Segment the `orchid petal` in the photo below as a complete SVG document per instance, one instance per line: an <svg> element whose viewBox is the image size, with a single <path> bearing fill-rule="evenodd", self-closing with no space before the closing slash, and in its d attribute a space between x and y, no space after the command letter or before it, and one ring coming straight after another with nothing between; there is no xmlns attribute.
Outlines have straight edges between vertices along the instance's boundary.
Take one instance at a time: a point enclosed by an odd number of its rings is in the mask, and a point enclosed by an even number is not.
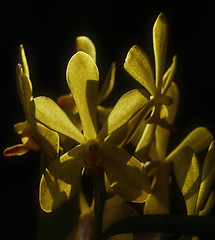
<svg viewBox="0 0 215 240"><path fill-rule="evenodd" d="M36 98L31 102L35 106L31 108L32 111L31 116L35 118L40 122L53 130L58 132L75 140L80 143L84 143L86 141L83 135L82 134L69 118L61 108L52 100L50 98L41 96Z"/></svg>
<svg viewBox="0 0 215 240"><path fill-rule="evenodd" d="M84 36L78 36L76 39L76 50L77 52L80 51L87 53L94 61L95 63L96 61L96 51L95 47L93 43L88 37Z"/></svg>
<svg viewBox="0 0 215 240"><path fill-rule="evenodd" d="M142 85L149 91L152 96L155 96L157 92L154 81L154 77L151 65L149 60L146 54L141 48L136 45L129 50L129 51L126 57L124 65L124 69L137 81Z"/></svg>
<svg viewBox="0 0 215 240"><path fill-rule="evenodd" d="M204 206L204 208L200 211L198 213L199 216L204 216L209 215L209 214L214 206L215 202L215 192L212 190L209 194L207 201Z"/></svg>
<svg viewBox="0 0 215 240"><path fill-rule="evenodd" d="M155 141L156 147L156 148L159 160L164 160L164 159L166 155L168 142L170 134L170 131L161 127L162 126L157 126L155 134L156 142ZM172 98L173 102L170 106L167 107L168 111L168 119L167 117L168 122L172 124L174 121L178 107L179 101L179 92L177 86L173 81L166 94L168 96Z"/></svg>
<svg viewBox="0 0 215 240"><path fill-rule="evenodd" d="M6 157L17 156L21 156L27 153L30 149L26 148L27 147L23 144L18 144L7 148L3 151L3 155Z"/></svg>
<svg viewBox="0 0 215 240"><path fill-rule="evenodd" d="M153 43L155 60L156 80L156 86L159 92L161 92L162 82L162 78L164 70L165 60L166 56L167 44L167 30L168 32L167 25L167 21L165 15L162 13L161 13L156 20L153 29Z"/></svg>
<svg viewBox="0 0 215 240"><path fill-rule="evenodd" d="M20 44L19 49L18 59L20 64L22 65L24 74L26 75L26 77L30 79L30 76L28 64L24 48L22 44Z"/></svg>
<svg viewBox="0 0 215 240"><path fill-rule="evenodd" d="M98 105L97 108L98 120L100 124L101 122L102 127L103 125L107 119L109 115L112 110L112 108L109 108L103 107L100 105Z"/></svg>
<svg viewBox="0 0 215 240"><path fill-rule="evenodd" d="M40 193L39 197L40 203L41 208L46 212L52 212L75 195L80 187L81 177L81 173L84 166L82 155L83 146L79 145L62 156L61 163L57 160L52 162L45 171L41 178L40 187Z"/></svg>
<svg viewBox="0 0 215 240"><path fill-rule="evenodd" d="M199 188L199 193L197 201L197 205L196 208L198 213L201 210L204 203L207 197L208 196L215 178L215 143L213 140L209 147L208 152L206 156L205 160L203 163L202 172L200 190Z"/></svg>
<svg viewBox="0 0 215 240"><path fill-rule="evenodd" d="M163 165L161 162L157 161L150 164L153 165L154 163L156 164L160 164L156 167L151 169L153 172L152 174L148 171L149 176L154 175L155 175L154 183L150 194L145 204L144 209L144 214L169 214L170 210L170 205L169 184L169 175L168 171L167 166Z"/></svg>
<svg viewBox="0 0 215 240"><path fill-rule="evenodd" d="M146 172L142 164L134 157L121 148L118 148L113 145L104 142L100 144L103 150L105 155L104 168L112 188L122 197L127 201L139 202L144 202L148 196L150 192L150 182Z"/></svg>
<svg viewBox="0 0 215 240"><path fill-rule="evenodd" d="M170 154L166 157L165 161L168 162L172 162L178 153L186 146L192 148L193 150L196 154L207 148L213 139L213 135L211 133L207 128L203 127L199 127L195 129L190 133L188 135Z"/></svg>
<svg viewBox="0 0 215 240"><path fill-rule="evenodd" d="M18 63L16 70L17 87L19 95L23 108L24 111L26 116L27 117L29 109L29 102L33 99L32 94L32 84L29 78L23 73L23 69L21 65L19 64Z"/></svg>
<svg viewBox="0 0 215 240"><path fill-rule="evenodd" d="M73 113L71 114L76 114L78 112L77 109L77 108L75 104L74 99L72 95L73 94L66 94L68 95L63 95L59 97L58 96L57 103L58 105L66 109L67 109Z"/></svg>
<svg viewBox="0 0 215 240"><path fill-rule="evenodd" d="M30 126L28 122L26 121L24 122L20 122L15 124L14 127L14 131L18 134L20 135L21 134L27 129L31 127Z"/></svg>
<svg viewBox="0 0 215 240"><path fill-rule="evenodd" d="M166 94L166 93L171 85L176 69L177 60L177 56L176 55L173 57L173 61L171 65L167 71L165 73L163 77L163 87L161 92L162 94Z"/></svg>
<svg viewBox="0 0 215 240"><path fill-rule="evenodd" d="M77 52L70 60L67 67L67 81L70 89L75 101L79 113L83 128L83 133L87 139L92 139L96 138L97 134L97 121L96 112L98 91L99 75L97 67L95 63L91 57L87 54L83 52Z"/></svg>
<svg viewBox="0 0 215 240"><path fill-rule="evenodd" d="M148 159L150 151L151 145L154 139L154 135L156 128L156 124L147 124L145 128L141 138L135 150L135 157L136 157L142 162L146 162Z"/></svg>
<svg viewBox="0 0 215 240"><path fill-rule="evenodd" d="M114 63L112 63L109 69L104 82L100 91L99 90L98 101L99 104L105 100L110 94L113 89L115 81L116 64Z"/></svg>
<svg viewBox="0 0 215 240"><path fill-rule="evenodd" d="M197 200L200 183L200 171L198 161L196 156L194 152L191 148L187 147L186 147L177 154L173 163L174 168L174 172L179 188L181 191L184 197L188 215L192 215L196 214L196 202Z"/></svg>
<svg viewBox="0 0 215 240"><path fill-rule="evenodd" d="M107 136L111 133L119 128L134 116L148 101L148 100L144 95L148 97L146 92L142 90L139 90L135 89L128 92L121 97L115 105L108 118L98 135L98 140L101 141Z"/></svg>
<svg viewBox="0 0 215 240"><path fill-rule="evenodd" d="M32 126L35 133L36 138L40 145L42 152L51 160L55 160L58 158L59 152L59 138L58 133L55 132L46 127L41 124L37 122L33 125Z"/></svg>

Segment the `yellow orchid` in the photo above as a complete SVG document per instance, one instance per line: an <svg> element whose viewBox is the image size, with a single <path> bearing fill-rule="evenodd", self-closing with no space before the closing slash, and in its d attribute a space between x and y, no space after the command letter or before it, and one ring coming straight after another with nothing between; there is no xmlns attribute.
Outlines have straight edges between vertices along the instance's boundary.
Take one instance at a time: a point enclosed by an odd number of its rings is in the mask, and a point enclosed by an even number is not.
<svg viewBox="0 0 215 240"><path fill-rule="evenodd" d="M112 108L107 108L103 107L100 105L103 101L107 99L113 89L115 81L115 77L116 67L115 63L112 63L108 71L103 84L100 90L99 90L97 103L98 119L100 123L104 123L108 116ZM81 51L82 51L88 54L95 62L96 64L96 50L95 46L91 40L88 37L84 36L78 36L76 39L76 52ZM73 120L75 121L76 116L77 112L77 108L75 104L74 99L71 93L70 94L64 95L59 97L57 101L58 104L65 109L71 113L72 115ZM76 120L76 126L78 122Z"/></svg>
<svg viewBox="0 0 215 240"><path fill-rule="evenodd" d="M98 178L104 170L112 188L127 201L144 202L150 191L150 183L143 165L133 156L124 150L106 142L105 138L119 128L135 115L149 100L144 96L145 91L133 90L123 95L116 104L99 132L97 128L97 120L96 113L98 92L99 76L97 67L94 60L86 53L79 51L70 59L67 68L67 81L79 113L83 129L83 135L61 108L52 100L46 97L38 97L33 100L34 106L33 117L48 127L74 140L79 143L78 145L60 157L60 161L54 161L48 167L42 177L40 185L40 203L43 210L47 212L51 212L77 193L80 185L81 173L85 167L87 173L94 178Z"/></svg>
<svg viewBox="0 0 215 240"><path fill-rule="evenodd" d="M153 29L153 42L155 62L155 78L154 76L151 64L146 54L140 47L136 45L131 48L128 53L125 60L124 67L127 72L137 81L145 88L148 90L151 95L151 100L148 107L152 111L151 115L147 121L151 125L146 125L143 133L139 143L136 148L136 156L140 157L137 152L141 149L145 148L145 153L141 156L144 157L144 161L147 159L149 150L151 145L153 136L156 128L155 124L159 124L160 126L174 132L177 130L167 121L168 115L168 111L167 107L172 103L172 99L166 94L172 82L176 67L176 56L174 56L173 61L171 65L164 75L164 68L166 55L167 45L167 30L168 32L167 21L165 15L161 13L155 22Z"/></svg>
<svg viewBox="0 0 215 240"><path fill-rule="evenodd" d="M33 119L29 114L30 110L32 113L32 108L31 101L33 100L32 91L32 84L30 78L29 70L25 53L23 46L24 45L20 45L19 50L19 59L20 63L17 66L16 71L17 87L20 99L24 112L26 118L25 122L18 123L14 125L15 132L22 135L22 144L18 144L11 147L6 148L4 151L4 156L13 156L17 155L18 156L22 155L26 153L30 150L38 151L42 150L45 155L48 159L56 159L58 156L59 144L58 134L55 132L47 128Z"/></svg>

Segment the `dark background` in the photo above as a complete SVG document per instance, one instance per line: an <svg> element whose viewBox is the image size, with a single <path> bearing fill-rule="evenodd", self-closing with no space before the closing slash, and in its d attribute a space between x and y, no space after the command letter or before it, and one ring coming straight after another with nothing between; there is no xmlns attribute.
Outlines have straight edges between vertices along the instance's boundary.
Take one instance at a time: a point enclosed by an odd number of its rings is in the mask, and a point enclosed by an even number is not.
<svg viewBox="0 0 215 240"><path fill-rule="evenodd" d="M94 3L79 1L37 1L21 2L5 3L1 6L0 25L1 92L1 114L3 122L1 126L1 164L0 169L1 183L1 217L3 230L7 235L6 239L36 239L37 231L38 188L39 180L39 154L30 152L22 157L4 158L2 152L6 147L20 142L20 137L13 132L13 124L25 120L16 89L15 76L15 69L17 62L18 47L20 43L24 44L30 70L31 78L34 89L34 96L45 95L56 100L57 96L69 92L65 79L65 70L69 59L74 53L75 36L85 35L91 38L97 48L97 62L102 80L112 61L116 61L117 66L116 81L116 87L110 97L111 102L104 102L107 106L116 101L118 97L126 91L139 86L123 69L124 60L129 49L135 44L139 45L147 52L153 64L152 35L152 26L159 13L164 12L169 23L169 37L166 68L170 65L173 55L178 54L178 64L175 79L179 87L181 97L177 120L175 124L178 129L178 135L173 137L173 147L191 130L198 126L203 125L207 127L215 134L214 117L214 43L213 39L214 31L214 4L205 1L103 1Z"/></svg>

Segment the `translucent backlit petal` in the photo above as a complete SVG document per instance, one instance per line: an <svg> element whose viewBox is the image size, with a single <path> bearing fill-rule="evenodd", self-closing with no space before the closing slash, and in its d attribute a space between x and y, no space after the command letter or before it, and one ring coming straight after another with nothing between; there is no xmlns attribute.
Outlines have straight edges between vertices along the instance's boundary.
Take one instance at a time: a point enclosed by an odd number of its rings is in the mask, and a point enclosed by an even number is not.
<svg viewBox="0 0 215 240"><path fill-rule="evenodd" d="M20 156L23 155L29 151L31 149L25 148L27 147L23 144L18 144L7 148L3 151L3 155L6 157L16 156Z"/></svg>
<svg viewBox="0 0 215 240"><path fill-rule="evenodd" d="M207 148L213 139L213 135L211 133L207 128L203 127L199 127L195 129L190 133L188 135L170 154L166 157L165 161L168 162L172 162L178 153L185 147L189 147L193 149L195 153L198 153Z"/></svg>
<svg viewBox="0 0 215 240"><path fill-rule="evenodd" d="M135 158L124 150L116 147L110 144L102 142L101 145L105 155L104 168L111 186L116 192L118 194L122 197L127 201L140 202L144 202L148 196L150 192L150 182L146 172L142 164Z"/></svg>
<svg viewBox="0 0 215 240"><path fill-rule="evenodd" d="M58 97L57 101L58 105L59 105L65 109L66 109L72 112L72 114L76 114L78 112L77 109L77 108L75 104L74 99L72 95L73 94L66 94L68 95L63 95L59 97Z"/></svg>
<svg viewBox="0 0 215 240"><path fill-rule="evenodd" d="M57 105L54 101L47 97L38 97L33 100L32 105L34 105L31 110L31 116L35 118L40 122L53 130L58 132L75 140L80 143L84 143L86 141L83 135L82 134L72 122L62 109Z"/></svg>
<svg viewBox="0 0 215 240"><path fill-rule="evenodd" d="M24 74L30 79L30 74L27 60L24 48L22 44L20 44L19 49L18 59L20 64L22 65Z"/></svg>
<svg viewBox="0 0 215 240"><path fill-rule="evenodd" d="M188 215L192 215L196 214L196 203L201 179L199 166L197 158L195 154L191 148L187 147L186 147L177 154L173 163L174 169L174 173L179 187L184 197Z"/></svg>
<svg viewBox="0 0 215 240"><path fill-rule="evenodd" d="M129 50L129 51L126 57L124 65L124 69L136 80L142 85L154 96L156 95L157 90L155 86L154 78L152 68L149 60L146 54L141 48L136 45Z"/></svg>
<svg viewBox="0 0 215 240"><path fill-rule="evenodd" d="M146 92L144 91L135 89L128 92L121 97L115 105L113 109L108 117L107 121L106 121L98 135L98 140L101 141L107 136L111 133L119 128L134 116L148 101L147 97L148 97Z"/></svg>
<svg viewBox="0 0 215 240"><path fill-rule="evenodd" d="M84 36L78 36L76 39L76 51L79 52L77 51L82 51L86 53L96 62L96 51L95 47L93 43L88 37Z"/></svg>
<svg viewBox="0 0 215 240"><path fill-rule="evenodd" d="M84 165L83 163L82 156L81 152L82 146L78 146L75 150L73 149L61 157L65 159L61 163L58 161L53 161L47 168L42 176L40 184L40 190L39 195L40 205L42 209L46 212L52 212L75 195L80 187L81 177L81 173Z"/></svg>
<svg viewBox="0 0 215 240"><path fill-rule="evenodd" d="M199 193L197 201L197 205L196 207L198 213L201 209L202 209L203 205L211 190L211 187L214 182L215 176L215 143L213 140L209 147L208 152L205 159L203 163L202 170L201 183L199 191Z"/></svg>
<svg viewBox="0 0 215 240"><path fill-rule="evenodd" d="M164 160L164 159L166 155L168 142L170 134L170 131L161 127L162 126L157 126L155 136L156 140L155 145L156 143L156 148L159 160ZM172 98L173 103L169 106L167 107L168 111L168 119L167 117L168 122L172 124L174 121L178 107L179 101L179 92L177 86L173 81L166 94L168 96Z"/></svg>
<svg viewBox="0 0 215 240"><path fill-rule="evenodd" d="M83 133L87 139L92 139L96 138L97 134L97 121L96 112L98 92L99 76L98 70L96 65L92 58L87 54L83 52L77 52L70 60L67 67L67 81L70 89L75 101L79 113L83 128Z"/></svg>
<svg viewBox="0 0 215 240"><path fill-rule="evenodd" d="M162 79L164 71L165 60L166 56L167 44L167 21L165 15L162 13L161 13L156 20L153 29L153 42L155 61L156 83L156 86L159 91L160 93L161 91L162 83Z"/></svg>
<svg viewBox="0 0 215 240"><path fill-rule="evenodd" d="M116 64L114 63L112 63L109 69L104 82L100 91L99 92L98 99L98 103L100 103L106 99L110 94L113 89L115 81Z"/></svg>

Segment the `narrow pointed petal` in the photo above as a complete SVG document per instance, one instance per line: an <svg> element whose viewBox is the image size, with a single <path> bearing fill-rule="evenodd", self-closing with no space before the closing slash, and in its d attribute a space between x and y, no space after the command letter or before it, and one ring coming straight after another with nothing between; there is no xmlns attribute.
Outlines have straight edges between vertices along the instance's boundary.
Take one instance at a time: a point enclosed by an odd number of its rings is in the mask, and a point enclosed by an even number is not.
<svg viewBox="0 0 215 240"><path fill-rule="evenodd" d="M139 202L140 203L145 201L148 196L150 192L150 182L147 174L142 164L135 158L124 150L116 147L110 144L104 142L100 144L105 154L104 169L111 186L116 192L118 194L122 197L127 201Z"/></svg>
<svg viewBox="0 0 215 240"><path fill-rule="evenodd" d="M203 163L202 171L201 182L197 203L197 212L199 212L203 206L203 205L211 190L211 187L214 182L215 176L215 143L213 140L209 147L208 152L206 156L205 160Z"/></svg>
<svg viewBox="0 0 215 240"><path fill-rule="evenodd" d="M207 128L203 127L199 127L195 129L190 133L188 135L170 154L166 157L165 161L168 162L172 162L178 153L186 146L192 148L196 154L207 148L213 139L213 135L211 133Z"/></svg>
<svg viewBox="0 0 215 240"><path fill-rule="evenodd" d="M20 44L19 49L18 59L20 64L22 65L24 74L26 75L26 77L30 79L30 74L27 60L24 48L22 44Z"/></svg>
<svg viewBox="0 0 215 240"><path fill-rule="evenodd" d="M175 74L177 61L177 57L176 54L173 58L173 61L171 65L167 71L165 73L163 77L163 84L161 93L164 94L166 93L171 85L173 78Z"/></svg>
<svg viewBox="0 0 215 240"><path fill-rule="evenodd" d="M156 96L157 90L155 86L154 78L152 68L149 60L146 54L141 48L136 45L129 50L129 51L126 57L124 65L124 69L137 81L142 85L149 91L152 96Z"/></svg>
<svg viewBox="0 0 215 240"><path fill-rule="evenodd" d="M69 118L65 113L54 101L47 97L41 97L43 96L35 98L32 102L31 113L32 118L33 117L46 126L52 129L53 130L58 132L75 140L80 143L84 143L86 141L83 135L82 134Z"/></svg>
<svg viewBox="0 0 215 240"><path fill-rule="evenodd" d="M156 143L156 148L159 160L164 160L164 159L166 155L169 137L170 135L170 131L161 127L162 126L157 126L155 136L156 140L155 145ZM168 111L168 117L167 119L170 124L173 124L176 114L178 108L179 100L179 92L177 86L173 81L166 94L168 96L172 98L173 102L170 106L167 107Z"/></svg>
<svg viewBox="0 0 215 240"><path fill-rule="evenodd" d="M115 105L113 109L108 117L107 121L106 121L98 135L98 140L101 141L107 136L111 133L119 128L134 116L148 101L148 94L144 91L135 89L128 92L121 97Z"/></svg>
<svg viewBox="0 0 215 240"><path fill-rule="evenodd" d="M156 124L147 124L145 128L141 138L135 150L135 157L136 157L142 162L146 162L148 159L150 151L151 146L154 139L154 136L156 128Z"/></svg>
<svg viewBox="0 0 215 240"><path fill-rule="evenodd" d="M167 25L167 21L165 16L162 12L158 17L154 25L153 30L153 42L155 61L156 83L156 86L159 92L161 92L162 83L162 79L164 71L164 67L165 63L167 46L167 31L168 33Z"/></svg>
<svg viewBox="0 0 215 240"><path fill-rule="evenodd" d="M105 100L110 94L113 89L115 81L116 64L114 63L112 63L109 69L104 82L100 91L99 90L98 101L99 104Z"/></svg>
<svg viewBox="0 0 215 240"><path fill-rule="evenodd" d="M76 39L76 50L77 52L80 51L87 53L96 63L96 52L95 45L93 43L88 37L84 36L78 36Z"/></svg>
<svg viewBox="0 0 215 240"><path fill-rule="evenodd" d="M80 145L74 149L70 150L69 152L62 156L63 160L61 163L57 160L52 162L45 171L41 178L40 187L39 197L40 203L41 208L46 212L51 212L55 210L71 198L76 194L80 186L81 178L81 174L84 164L83 162L81 149L84 149Z"/></svg>
<svg viewBox="0 0 215 240"><path fill-rule="evenodd" d="M200 171L198 161L196 156L192 149L188 147L186 147L177 154L173 163L174 168L174 172L176 179L177 183L182 194L183 194L187 210L187 215L192 215L196 214L196 203L198 195L200 183Z"/></svg>
<svg viewBox="0 0 215 240"><path fill-rule="evenodd" d="M79 113L83 128L83 133L87 139L92 139L96 138L97 134L97 119L96 112L98 92L99 76L98 70L96 65L92 58L87 54L83 52L77 52L70 60L67 67L67 81L70 89L73 96Z"/></svg>
<svg viewBox="0 0 215 240"><path fill-rule="evenodd" d="M23 69L21 65L19 64L18 64L16 69L16 73L17 87L21 103L22 103L23 109L25 113L25 114L27 118L27 113L29 109L29 102L33 99L32 94L32 84L29 78L24 74L23 73Z"/></svg>

